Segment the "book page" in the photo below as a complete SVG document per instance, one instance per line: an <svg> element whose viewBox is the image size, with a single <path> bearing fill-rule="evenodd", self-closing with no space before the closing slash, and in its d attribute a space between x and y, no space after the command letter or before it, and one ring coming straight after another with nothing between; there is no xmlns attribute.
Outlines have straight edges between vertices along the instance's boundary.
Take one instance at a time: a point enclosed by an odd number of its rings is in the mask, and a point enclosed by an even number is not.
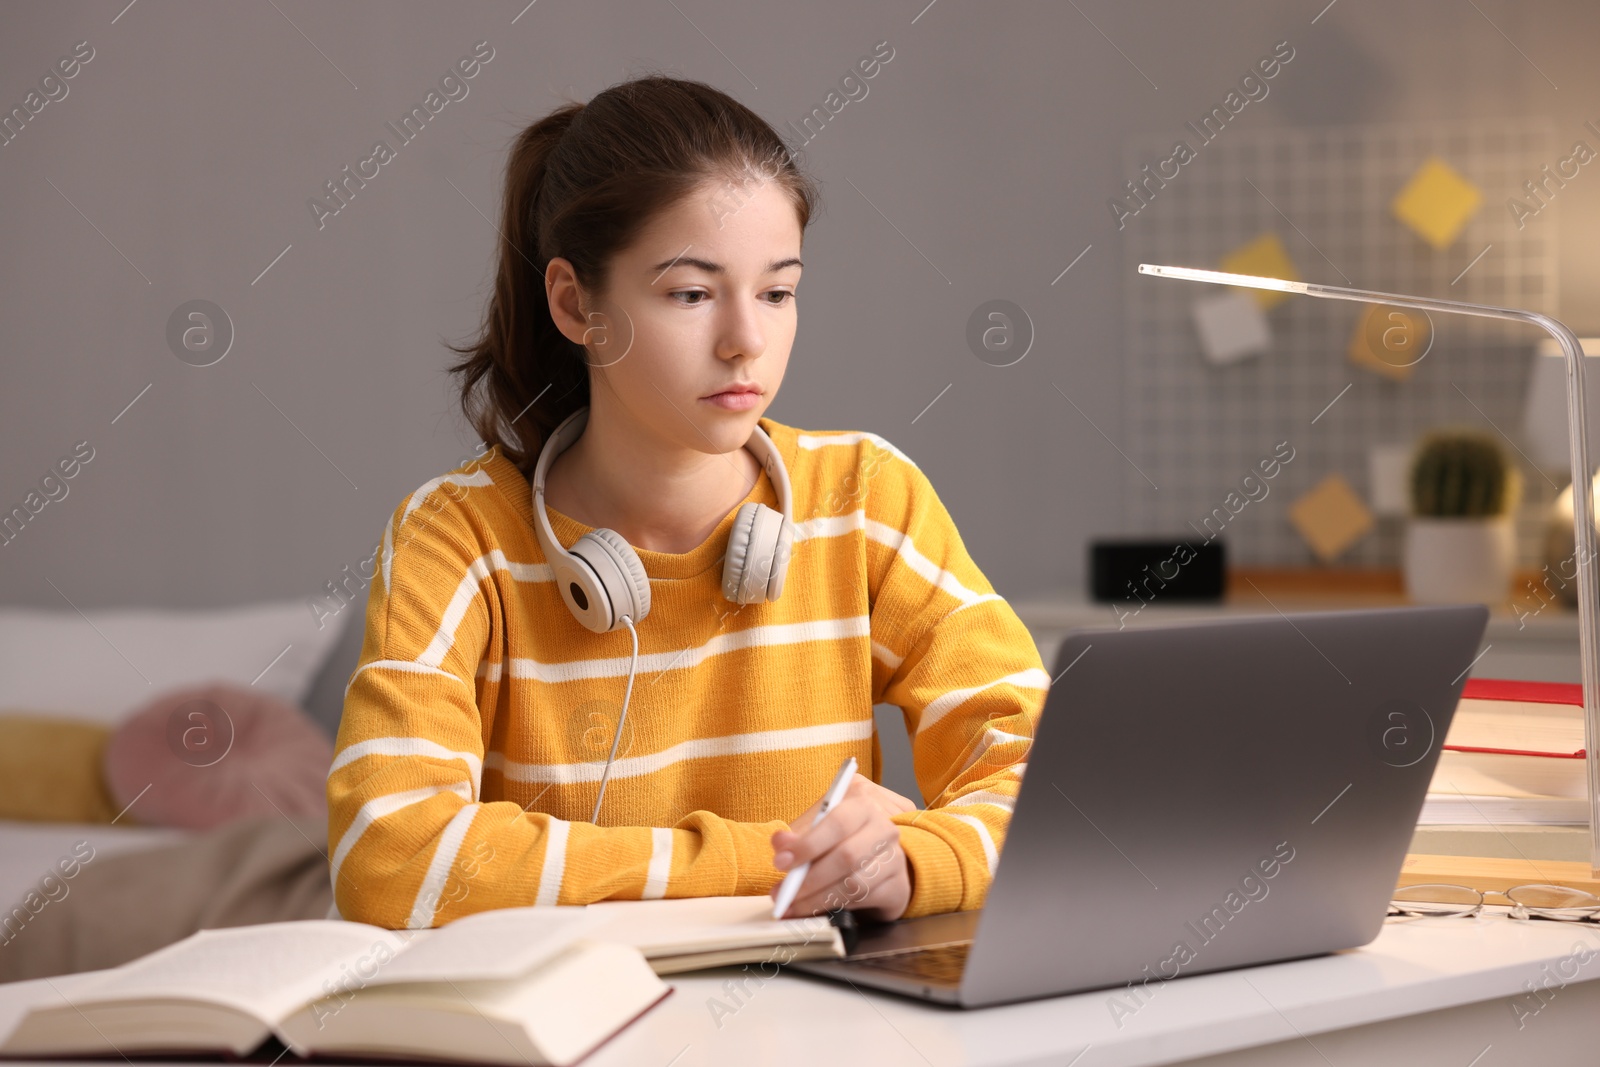
<svg viewBox="0 0 1600 1067"><path fill-rule="evenodd" d="M586 935L594 940L617 941L637 946L646 956L708 950L730 947L790 944L833 939L833 928L826 915L782 920L771 919L773 901L767 896L748 895L635 901L603 901L589 905L587 911L605 921Z"/></svg>
<svg viewBox="0 0 1600 1067"><path fill-rule="evenodd" d="M42 978L0 983L0 1048L28 1012L36 1008L41 1010L60 1007L81 1002L83 993L106 980L114 972L110 969L72 973Z"/></svg>
<svg viewBox="0 0 1600 1067"><path fill-rule="evenodd" d="M394 959L405 948L406 934L363 924L337 920L307 920L205 930L115 970L73 999L78 1004L152 998L188 999L226 1005L272 1025L308 1001L363 984L363 976L382 969L385 959Z"/></svg>
<svg viewBox="0 0 1600 1067"><path fill-rule="evenodd" d="M457 980L506 980L524 976L580 937L586 936L599 921L585 906L532 906L491 910L466 916L435 930L368 980L368 985Z"/></svg>
<svg viewBox="0 0 1600 1067"><path fill-rule="evenodd" d="M1444 744L1474 747L1512 749L1554 754L1572 754L1584 748L1582 706L1463 699L1459 703Z"/></svg>
<svg viewBox="0 0 1600 1067"><path fill-rule="evenodd" d="M669 992L637 950L627 946L579 940L530 973L511 980L459 980L397 983L370 989L344 1003L324 1000L296 1013L283 1023L281 1036L290 1047L332 1062L353 1058L444 1059L459 1063L531 1064L538 1062L574 1063Z"/></svg>

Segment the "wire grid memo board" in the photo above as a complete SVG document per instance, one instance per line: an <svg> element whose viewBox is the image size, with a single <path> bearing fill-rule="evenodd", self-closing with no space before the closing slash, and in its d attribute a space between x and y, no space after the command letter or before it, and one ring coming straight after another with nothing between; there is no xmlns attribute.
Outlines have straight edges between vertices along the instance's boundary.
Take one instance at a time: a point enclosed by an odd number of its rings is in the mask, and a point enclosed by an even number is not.
<svg viewBox="0 0 1600 1067"><path fill-rule="evenodd" d="M1506 201L1515 195L1537 207L1522 187L1561 157L1548 119L1253 130L1225 127L1203 146L1186 126L1181 135L1197 152L1124 228L1124 447L1139 469L1126 465L1127 524L1144 535L1195 537L1205 518L1250 474L1286 440L1295 456L1221 531L1232 565L1307 565L1317 560L1286 516L1293 501L1335 471L1371 506L1367 453L1373 444L1409 443L1434 424L1471 425L1496 436L1524 476L1518 520L1519 566L1538 565L1544 512L1568 479L1556 472L1547 480L1520 455L1524 394L1539 331L1492 319L1434 314L1432 347L1405 381L1393 381L1348 360L1347 347L1366 304L1291 297L1266 312L1273 338L1267 352L1220 366L1204 359L1191 314L1191 302L1226 290L1137 274L1138 262L1212 268L1230 252L1270 230L1277 233L1302 280L1524 308L1556 315L1559 193L1519 230ZM1483 201L1452 244L1439 252L1392 215L1389 204L1417 169L1435 154L1479 188ZM1400 520L1379 517L1372 530L1333 561L1338 566L1397 566L1403 533ZM1173 154L1174 136L1130 138L1122 160L1128 176ZM1452 284L1475 255L1491 249Z"/></svg>

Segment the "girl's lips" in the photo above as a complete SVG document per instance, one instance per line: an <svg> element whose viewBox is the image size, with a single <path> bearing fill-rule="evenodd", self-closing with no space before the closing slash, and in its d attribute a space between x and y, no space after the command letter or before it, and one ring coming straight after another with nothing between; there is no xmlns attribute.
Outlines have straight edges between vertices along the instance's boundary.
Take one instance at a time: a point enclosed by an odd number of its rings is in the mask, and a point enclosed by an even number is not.
<svg viewBox="0 0 1600 1067"><path fill-rule="evenodd" d="M761 394L754 392L726 392L702 399L725 410L734 411L742 411L749 410L757 406L760 402Z"/></svg>

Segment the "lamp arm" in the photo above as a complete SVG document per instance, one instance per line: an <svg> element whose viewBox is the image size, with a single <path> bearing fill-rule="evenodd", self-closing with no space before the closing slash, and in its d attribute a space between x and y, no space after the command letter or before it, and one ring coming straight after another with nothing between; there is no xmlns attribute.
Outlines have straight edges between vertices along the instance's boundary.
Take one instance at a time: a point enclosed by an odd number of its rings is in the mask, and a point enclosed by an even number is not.
<svg viewBox="0 0 1600 1067"><path fill-rule="evenodd" d="M1192 268L1139 264L1139 273L1313 296L1515 321L1536 325L1555 338L1563 351L1566 365L1570 459L1573 492L1576 569L1589 816L1591 872L1600 878L1600 642L1597 626L1600 614L1594 565L1596 557L1592 485L1588 470L1588 443L1584 380L1584 356L1580 341L1568 327L1551 316L1527 310L1305 282L1274 279Z"/></svg>

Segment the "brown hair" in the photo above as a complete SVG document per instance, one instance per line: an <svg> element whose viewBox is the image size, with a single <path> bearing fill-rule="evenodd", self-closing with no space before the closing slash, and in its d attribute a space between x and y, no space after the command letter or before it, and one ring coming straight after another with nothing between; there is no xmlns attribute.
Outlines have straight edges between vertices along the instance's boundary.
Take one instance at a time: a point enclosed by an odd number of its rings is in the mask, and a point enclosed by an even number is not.
<svg viewBox="0 0 1600 1067"><path fill-rule="evenodd" d="M609 87L586 104L568 103L524 129L515 140L507 165L494 289L480 336L468 346L448 346L464 358L448 370L459 377L461 409L482 440L530 474L544 437L569 415L590 402L586 349L561 335L550 312L542 273L552 257L566 257L586 294L603 294L610 258L628 246L656 213L678 202L703 182L724 177L723 210L739 204L740 190L761 179L772 179L791 195L803 233L820 201L813 181L800 170L794 154L767 122L728 95L701 82L649 75Z"/></svg>

